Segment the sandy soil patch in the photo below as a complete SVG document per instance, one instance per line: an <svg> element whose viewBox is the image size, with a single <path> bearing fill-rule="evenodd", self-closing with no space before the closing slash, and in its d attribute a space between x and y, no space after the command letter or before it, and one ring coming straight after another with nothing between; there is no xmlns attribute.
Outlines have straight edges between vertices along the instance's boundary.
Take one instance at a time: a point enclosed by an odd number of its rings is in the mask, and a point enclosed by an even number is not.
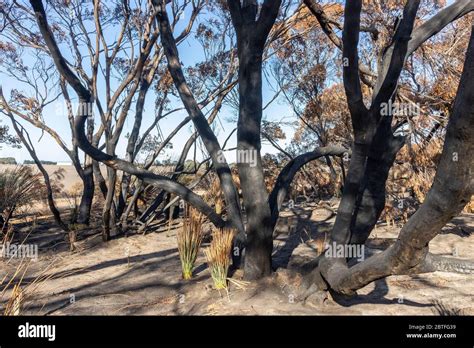
<svg viewBox="0 0 474 348"><path fill-rule="evenodd" d="M356 315L360 314L389 315L434 315L451 313L474 315L474 275L438 272L413 276L393 276L376 282L360 290L358 296L343 303L337 303L330 299L321 304L299 301L291 292L291 278L285 279L282 269L315 252L308 240L320 238L331 228L334 218L328 210L307 206L283 214L275 236L274 261L280 271L274 276L256 283L250 283L242 290L231 284L229 294L212 289L212 283L202 250L199 255L193 280L184 282L181 278L179 258L176 245L176 231L181 225L177 222L172 230L150 232L145 235L133 235L103 243L96 231L82 231L82 240L78 242L76 251L71 253L61 232L44 226L39 222L36 230L31 233L29 243L39 243L40 255L38 262L31 262L23 282L24 286L32 281L49 265L48 280L43 282L27 302L24 314L79 315L241 315ZM454 249L459 258L471 258L474 244L474 215L465 214L453 220L430 244L432 252L445 255L452 255ZM386 247L396 239L399 228L379 225L366 245L366 253L376 252ZM17 264L17 259L7 265L2 259L0 278L6 272L11 272ZM239 271L233 277L239 277ZM2 307L6 298L2 298Z"/></svg>

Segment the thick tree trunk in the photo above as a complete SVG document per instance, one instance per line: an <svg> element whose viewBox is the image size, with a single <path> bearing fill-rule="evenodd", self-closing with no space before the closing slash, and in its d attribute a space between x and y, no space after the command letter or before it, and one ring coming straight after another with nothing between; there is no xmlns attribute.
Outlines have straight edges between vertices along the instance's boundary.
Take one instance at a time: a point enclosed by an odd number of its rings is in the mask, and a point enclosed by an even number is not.
<svg viewBox="0 0 474 348"><path fill-rule="evenodd" d="M237 36L239 63L239 115L237 133L237 161L244 205L247 218L246 231L247 236L245 253L244 278L251 280L260 278L271 274L271 257L273 246L273 236L272 215L265 183L261 155L262 90L262 64L265 45L269 34L277 18L281 4L281 0L269 1L264 1L257 16L259 7L256 1L246 1L240 2L229 0L227 2Z"/></svg>
<svg viewBox="0 0 474 348"><path fill-rule="evenodd" d="M372 104L368 111L365 106L360 84L358 47L359 41L362 0L346 2L343 38L343 54L349 62L344 67L344 84L354 131L354 141L352 157L336 219L329 242L345 246L352 242L363 243L370 233L376 222L383 208L385 201L385 182L396 155L403 143L393 137L390 126L391 118L381 119L381 106L393 98L407 53L408 42L411 36L420 0L408 1L404 9L404 17L394 37L394 44L383 63L376 86ZM343 269L347 267L346 258L321 259L323 271L332 268ZM358 231L355 225L360 223Z"/></svg>
<svg viewBox="0 0 474 348"><path fill-rule="evenodd" d="M262 83L262 63L263 47L259 47L251 40L246 40L242 38L239 44L239 56L240 62L239 75L240 108L237 133L238 147L237 145L238 157L237 162L243 198L247 219L246 231L247 235L247 244L245 255L244 273L246 279L258 279L271 273L271 257L273 246L273 231L270 207L268 203L268 193L266 189L261 158ZM253 27L244 27L242 35L250 35L249 31Z"/></svg>
<svg viewBox="0 0 474 348"><path fill-rule="evenodd" d="M379 127L370 148L368 156L362 185L355 211L352 217L351 234L350 244L364 244L377 222L385 206L386 196L386 183L390 169L393 165L397 154L404 144L404 137L394 137L390 128L391 118L387 117L380 121L385 124Z"/></svg>

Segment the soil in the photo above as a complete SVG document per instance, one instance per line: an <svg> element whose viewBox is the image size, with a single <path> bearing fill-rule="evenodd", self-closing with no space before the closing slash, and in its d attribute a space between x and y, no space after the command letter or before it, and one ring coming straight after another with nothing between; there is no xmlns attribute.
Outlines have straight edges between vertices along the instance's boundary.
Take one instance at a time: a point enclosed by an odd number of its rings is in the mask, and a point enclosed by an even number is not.
<svg viewBox="0 0 474 348"><path fill-rule="evenodd" d="M392 276L369 285L358 291L358 296L348 299L302 300L292 292L300 279L288 271L316 257L317 240L324 240L324 234L331 229L334 217L330 203L323 205L300 205L296 208L284 211L275 234L274 257L275 272L273 276L258 282L249 283L230 281L229 292L213 290L212 281L202 250L198 257L193 279L189 281L182 280L180 262L176 244L176 231L182 226L178 219L170 226L156 226L145 234L133 234L102 243L99 230L81 230L72 253L64 233L52 227L50 218L37 219L34 223L26 217L17 221L15 238L26 242L39 245L39 257L37 261L30 261L21 284L24 294L22 314L49 315L362 315L474 315L474 274L461 274L438 272L413 276ZM467 259L471 258L474 244L474 214L464 214L452 220L430 244L430 249L433 253ZM366 256L382 250L395 241L400 228L380 223L366 244L364 252ZM12 274L19 265L20 259L0 260L0 280L7 274ZM11 293L6 290L0 300L0 308L4 307ZM231 278L239 280L242 271L237 271ZM207 247L207 240L201 248Z"/></svg>

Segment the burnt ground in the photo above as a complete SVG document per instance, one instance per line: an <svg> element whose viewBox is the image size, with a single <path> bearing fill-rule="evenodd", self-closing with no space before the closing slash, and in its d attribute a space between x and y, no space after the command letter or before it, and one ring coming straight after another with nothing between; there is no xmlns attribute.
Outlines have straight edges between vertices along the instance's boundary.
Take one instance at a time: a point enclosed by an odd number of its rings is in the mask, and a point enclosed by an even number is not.
<svg viewBox="0 0 474 348"><path fill-rule="evenodd" d="M330 206L299 205L296 209L283 211L275 236L274 251L274 276L255 283L231 283L229 293L212 289L212 282L202 250L197 260L194 278L190 281L182 281L176 242L176 231L181 225L178 219L169 230L167 226L155 226L144 234L133 234L103 243L98 230L81 230L72 253L64 234L52 226L49 218L33 220L27 216L17 220L16 238L31 243L39 244L39 260L29 262L21 284L25 295L22 314L57 315L358 315L430 315L451 314L474 315L474 275L439 272L409 276L392 276L369 285L358 291L358 296L337 302L330 298L323 302L302 301L291 292L297 279L287 276L286 268L293 269L315 257L318 240L324 239L324 233L330 230L335 218ZM474 240L474 214L464 214L452 220L430 244L430 250L434 253L448 256L456 254L458 258L472 259ZM396 240L400 228L381 223L373 232L365 247L366 256L384 249ZM21 262L17 259L0 259L0 280L7 273L11 275ZM7 290L0 300L0 308L4 306L10 295ZM237 280L241 274L238 270L232 277Z"/></svg>

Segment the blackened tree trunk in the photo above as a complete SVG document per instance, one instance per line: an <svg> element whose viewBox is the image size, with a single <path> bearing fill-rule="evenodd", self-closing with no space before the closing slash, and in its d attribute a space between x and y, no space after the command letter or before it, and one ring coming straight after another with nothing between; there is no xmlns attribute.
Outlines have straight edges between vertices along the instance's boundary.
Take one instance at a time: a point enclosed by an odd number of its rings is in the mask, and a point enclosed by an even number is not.
<svg viewBox="0 0 474 348"><path fill-rule="evenodd" d="M242 28L241 37L239 37L239 83L240 105L237 134L238 148L237 146L238 155L237 162L243 198L247 220L246 230L247 234L247 242L244 269L246 279L256 279L271 274L271 255L273 247L271 212L267 203L268 197L264 181L261 157L262 85L262 64L263 46L259 45L259 41L252 39L254 27L249 25Z"/></svg>
<svg viewBox="0 0 474 348"><path fill-rule="evenodd" d="M363 77L376 75L359 63L357 49L361 5L361 1L346 1L345 25L342 40L333 32L330 18L324 13L324 9L313 0L305 0L304 2L315 16L325 33L338 49L342 50L345 61L344 71L345 75L344 83L353 122L355 138L360 131L372 134L368 141L370 145L367 149L366 156L357 158L353 157L351 161L357 169L365 166L363 177L360 181L356 181L359 191L355 200L351 199L356 195L347 191L343 201L351 200L353 204L348 205L346 217L343 224L338 223L339 240L362 245L368 238L385 206L385 186L388 175L397 154L404 144L404 137L394 135L391 128L392 116L380 116L380 105L394 99L400 73L407 58L425 42L452 22L474 10L474 2L467 0L457 0L434 15L413 31L414 21L419 4L418 0L410 0L405 4L403 19L396 32L391 44L385 51L381 59L377 81L367 84L375 87L370 110L365 109L360 91L359 72L365 84L368 80ZM351 223L348 228L349 214Z"/></svg>
<svg viewBox="0 0 474 348"><path fill-rule="evenodd" d="M176 44L166 10L166 5L167 1L163 0L153 0L157 13L156 17L159 24L161 40L168 63L168 69L182 101L213 162L213 166L219 178L227 205L229 218L233 226L239 234L245 233L241 214L239 198L232 176L231 170L223 155L221 147L215 135L207 121L187 82L182 69Z"/></svg>
<svg viewBox="0 0 474 348"><path fill-rule="evenodd" d="M77 223L82 224L88 225L90 222L90 218L91 212L94 196L95 190L94 175L93 170L92 159L88 158L90 162L85 164L81 177L83 185L83 190L80 203L78 212Z"/></svg>
<svg viewBox="0 0 474 348"><path fill-rule="evenodd" d="M471 37L464 68L455 102L449 122L443 151L434 180L433 184L422 205L402 229L396 242L389 248L350 268L342 261L322 258L317 269L313 273L313 280L324 278L324 282L319 282L319 286L328 287L338 293L353 295L355 291L376 280L391 275L432 271L438 269L465 272L472 272L473 266L472 262L442 258L429 254L428 244L454 216L458 215L470 200L474 192L474 176L472 172L474 161L472 154L474 148L474 34ZM384 173L386 169L383 164L392 161L392 153L386 148L382 150L386 156L376 155L371 159L379 158L382 165L375 166L376 173ZM359 236L360 240L353 240L354 244L361 242L368 236L368 224L364 220L372 224L369 213L366 218L355 218L361 224L355 228L365 231L363 237ZM377 143L376 137L373 144ZM395 149L400 145L395 145Z"/></svg>
<svg viewBox="0 0 474 348"><path fill-rule="evenodd" d="M102 193L107 194L108 189L104 183L99 167L98 162L104 163L107 167L125 172L135 176L146 184L150 184L179 196L206 216L216 227L221 228L228 225L201 197L183 185L168 178L137 166L107 153L96 147L97 142L91 143L85 129L87 117L80 109L74 119L74 131L78 147L93 159L94 174L98 179ZM79 105L90 105L94 98L81 81L69 67L61 52L48 23L42 0L30 0L41 34L58 71L67 83L74 89L78 96ZM209 151L215 155L217 171L222 181L226 183L224 192L228 194L227 203L233 207L232 212L239 215L231 215L232 223L239 232L243 230L239 207L238 196L232 181L230 170L226 163L219 163L218 159L220 155L218 144L216 138L199 109L197 103L191 102L189 111L193 116L198 118L195 123L198 130L206 139L205 143L209 146ZM179 61L172 57L170 64L173 71L180 70ZM167 30L167 40L172 39L172 34L167 21L162 29ZM192 97L185 85L185 97L188 102ZM177 50L173 39L173 52L167 52L177 56ZM116 142L120 133L116 133ZM182 70L179 77L183 79ZM114 204L111 209L115 211Z"/></svg>
<svg viewBox="0 0 474 348"><path fill-rule="evenodd" d="M245 211L247 219L246 228L247 239L245 253L244 275L246 279L258 279L271 273L271 256L273 248L273 237L272 214L268 200L268 193L265 185L261 154L262 90L262 66L264 49L269 33L275 22L281 5L281 1L264 1L257 19L258 5L256 1L243 1L242 5L235 1L229 0L228 4L237 36L239 64L239 115L237 131L237 161Z"/></svg>

